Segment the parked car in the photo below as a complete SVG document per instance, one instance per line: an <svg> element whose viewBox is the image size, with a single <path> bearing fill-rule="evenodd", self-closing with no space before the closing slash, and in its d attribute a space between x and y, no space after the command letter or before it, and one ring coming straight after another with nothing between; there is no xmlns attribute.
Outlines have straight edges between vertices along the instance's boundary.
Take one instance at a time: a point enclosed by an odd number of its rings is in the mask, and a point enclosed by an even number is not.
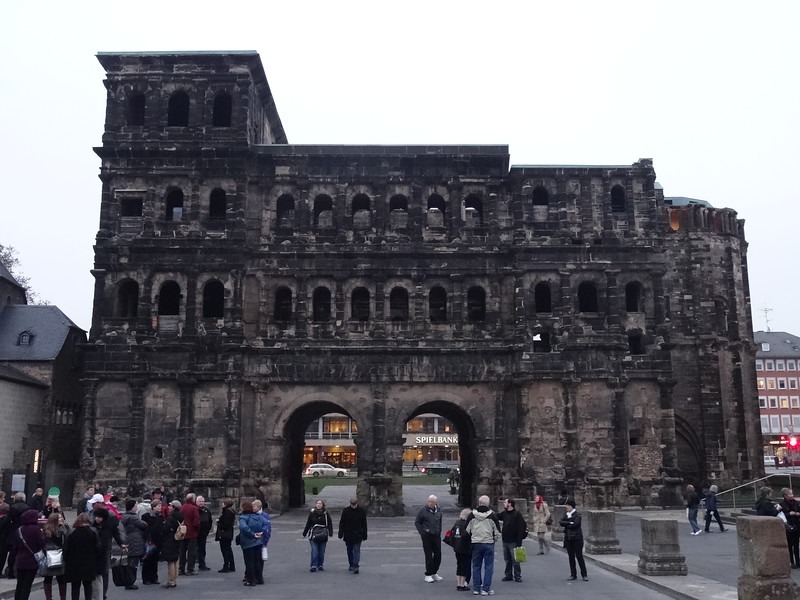
<svg viewBox="0 0 800 600"><path fill-rule="evenodd" d="M308 476L318 477L323 476L330 476L343 477L348 474L348 470L343 468L338 468L326 463L317 463L309 465L305 470L303 475Z"/></svg>
<svg viewBox="0 0 800 600"><path fill-rule="evenodd" d="M448 474L452 469L452 467L444 463L435 462L431 462L426 465L421 467L420 471L429 475L438 474Z"/></svg>
<svg viewBox="0 0 800 600"><path fill-rule="evenodd" d="M766 467L770 467L774 468L776 466L775 463L775 456L769 456L765 455L764 458L764 466Z"/></svg>

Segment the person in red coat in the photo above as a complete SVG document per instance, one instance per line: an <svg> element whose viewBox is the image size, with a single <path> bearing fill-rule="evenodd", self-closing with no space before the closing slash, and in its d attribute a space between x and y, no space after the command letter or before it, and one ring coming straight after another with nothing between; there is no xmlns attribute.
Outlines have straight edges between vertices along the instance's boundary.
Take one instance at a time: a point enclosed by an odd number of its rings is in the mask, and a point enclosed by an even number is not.
<svg viewBox="0 0 800 600"><path fill-rule="evenodd" d="M194 569L197 558L197 543L200 527L200 516L199 509L196 503L196 495L192 493L186 495L185 503L181 506L181 512L183 519L183 523L186 527L186 532L185 537L181 542L179 562L179 575L195 575Z"/></svg>
<svg viewBox="0 0 800 600"><path fill-rule="evenodd" d="M38 511L31 509L22 513L20 521L21 525L15 534L13 541L15 552L15 562L14 566L16 574L17 584L15 592L15 600L28 600L31 592L32 585L38 570L38 564L34 554L44 549L45 543L45 537L38 525Z"/></svg>

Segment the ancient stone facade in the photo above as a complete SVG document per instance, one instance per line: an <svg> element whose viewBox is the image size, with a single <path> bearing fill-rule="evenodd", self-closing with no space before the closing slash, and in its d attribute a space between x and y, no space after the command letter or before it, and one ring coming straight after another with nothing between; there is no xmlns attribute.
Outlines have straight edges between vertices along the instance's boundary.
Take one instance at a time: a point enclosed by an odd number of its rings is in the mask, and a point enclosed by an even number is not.
<svg viewBox="0 0 800 600"><path fill-rule="evenodd" d="M682 478L722 482L756 477L762 468L743 224L732 210L668 206L649 158L627 166L510 166L507 146L301 146L288 144L257 53L100 54L109 93L101 156L102 204L96 247L94 312L87 361L83 478L138 492L155 484L237 497L264 483L271 506L279 511L303 503L301 472L305 428L315 419L335 410L358 422L358 493L377 515L402 513L402 432L408 419L428 411L448 417L458 429L462 474L461 501L469 503L478 495L529 497L534 486L549 497L565 487L587 506L670 503Z"/></svg>

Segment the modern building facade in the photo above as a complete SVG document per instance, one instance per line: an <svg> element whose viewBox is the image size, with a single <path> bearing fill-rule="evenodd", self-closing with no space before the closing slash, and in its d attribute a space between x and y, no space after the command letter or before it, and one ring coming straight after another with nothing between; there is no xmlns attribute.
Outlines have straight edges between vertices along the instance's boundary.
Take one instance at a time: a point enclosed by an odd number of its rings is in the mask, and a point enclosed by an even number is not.
<svg viewBox="0 0 800 600"><path fill-rule="evenodd" d="M407 424L422 414L440 415L455 428L462 478L460 501L469 505L477 495L553 495L565 487L587 506L676 503L681 483L749 480L763 471L743 224L734 211L665 200L650 158L627 165L510 166L507 146L326 146L289 144L258 54L251 52L211 53L100 53L107 92L106 125L100 148L102 189L100 224L95 247L95 297L87 364L83 481L114 485L135 494L155 484L239 497L264 484L271 506L281 511L304 503L301 475L309 424L333 412L354 422L359 496L374 514L401 514L403 510L402 478Z"/></svg>
<svg viewBox="0 0 800 600"><path fill-rule="evenodd" d="M799 459L786 442L792 436L800 436L800 338L789 333L756 331L755 338L757 348L755 365L757 380L758 396L765 456L776 456L783 462L786 458Z"/></svg>

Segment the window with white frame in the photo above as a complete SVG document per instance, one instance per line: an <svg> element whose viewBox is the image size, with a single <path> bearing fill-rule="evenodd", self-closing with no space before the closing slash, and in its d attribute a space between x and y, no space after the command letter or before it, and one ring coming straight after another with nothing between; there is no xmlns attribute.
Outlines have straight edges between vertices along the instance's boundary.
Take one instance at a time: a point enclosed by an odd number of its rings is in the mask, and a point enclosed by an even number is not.
<svg viewBox="0 0 800 600"><path fill-rule="evenodd" d="M763 371L764 369L764 364L763 360L757 360L756 359L755 364L756 371Z"/></svg>
<svg viewBox="0 0 800 600"><path fill-rule="evenodd" d="M785 361L783 360L776 360L775 367L776 365L776 371L784 371L785 369Z"/></svg>
<svg viewBox="0 0 800 600"><path fill-rule="evenodd" d="M759 406L762 410L767 408L767 398L763 396L759 396Z"/></svg>
<svg viewBox="0 0 800 600"><path fill-rule="evenodd" d="M792 426L791 415L781 415L781 433L792 433Z"/></svg>
<svg viewBox="0 0 800 600"><path fill-rule="evenodd" d="M761 350L765 352L771 351L770 350L770 344L768 343L762 343L761 346Z"/></svg>
<svg viewBox="0 0 800 600"><path fill-rule="evenodd" d="M776 384L776 379L774 378L767 378L767 389L769 390L773 390L777 389Z"/></svg>
<svg viewBox="0 0 800 600"><path fill-rule="evenodd" d="M793 429L794 432L800 432L800 415L792 415L792 419Z"/></svg>
<svg viewBox="0 0 800 600"><path fill-rule="evenodd" d="M772 360L766 360L765 363L765 370L770 371L774 371L774 361Z"/></svg>
<svg viewBox="0 0 800 600"><path fill-rule="evenodd" d="M798 389L798 383L797 378L789 378L787 379L788 383L788 388L791 389Z"/></svg>
<svg viewBox="0 0 800 600"><path fill-rule="evenodd" d="M778 415L770 415L769 420L770 418L770 428L771 432L776 433L780 432L780 419Z"/></svg>
<svg viewBox="0 0 800 600"><path fill-rule="evenodd" d="M778 386L778 389L783 390L787 389L787 385L786 378L778 378L777 382Z"/></svg>
<svg viewBox="0 0 800 600"><path fill-rule="evenodd" d="M758 378L757 379L757 385L759 390L763 390L766 389L766 382L765 378L761 377L760 377Z"/></svg>
<svg viewBox="0 0 800 600"><path fill-rule="evenodd" d="M787 370L790 371L795 371L797 370L796 366L796 362L794 359L790 359L788 360L787 361Z"/></svg>
<svg viewBox="0 0 800 600"><path fill-rule="evenodd" d="M770 396L772 397L768 397L769 407L770 408L777 409L778 407L778 398L775 396Z"/></svg>
<svg viewBox="0 0 800 600"><path fill-rule="evenodd" d="M790 396L790 404L792 409L800 408L800 397L798 396ZM798 429L798 432L800 432L800 429Z"/></svg>
<svg viewBox="0 0 800 600"><path fill-rule="evenodd" d="M781 396L783 397L779 397L780 408L787 409L789 408L789 398L786 396Z"/></svg>
<svg viewBox="0 0 800 600"><path fill-rule="evenodd" d="M761 425L762 433L767 433L770 431L769 422L769 417L765 416L761 416Z"/></svg>

